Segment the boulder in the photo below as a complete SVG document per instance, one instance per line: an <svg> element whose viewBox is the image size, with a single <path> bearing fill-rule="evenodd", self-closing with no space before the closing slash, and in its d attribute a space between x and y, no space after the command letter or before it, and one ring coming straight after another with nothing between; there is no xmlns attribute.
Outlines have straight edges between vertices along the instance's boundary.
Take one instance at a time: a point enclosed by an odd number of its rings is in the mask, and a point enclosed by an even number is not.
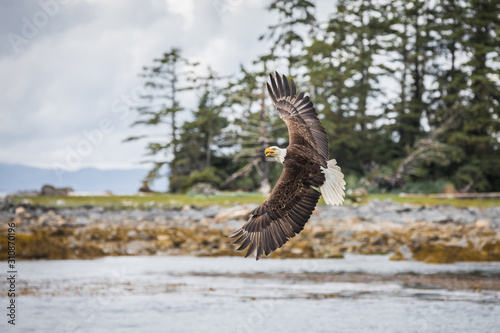
<svg viewBox="0 0 500 333"><path fill-rule="evenodd" d="M20 206L15 209L15 214L20 217L22 217L26 216L26 211L24 207Z"/></svg>
<svg viewBox="0 0 500 333"><path fill-rule="evenodd" d="M475 222L475 226L478 228L487 228L491 226L491 222L485 219L479 219Z"/></svg>
<svg viewBox="0 0 500 333"><path fill-rule="evenodd" d="M40 195L45 196L68 196L70 192L73 192L73 189L69 187L63 188L55 188L54 186L50 185L44 185L40 191Z"/></svg>
<svg viewBox="0 0 500 333"><path fill-rule="evenodd" d="M126 254L131 255L142 255L153 254L155 253L155 249L152 243L147 241L141 240L133 240L127 244L126 250Z"/></svg>
<svg viewBox="0 0 500 333"><path fill-rule="evenodd" d="M214 219L216 223L221 223L225 222L229 220L235 220L240 219L247 220L251 211L255 206L253 205L238 205L222 211L215 216Z"/></svg>
<svg viewBox="0 0 500 333"><path fill-rule="evenodd" d="M362 187L360 187L353 190L349 190L348 193L349 195L356 196L364 196L368 195L368 193L366 189Z"/></svg>
<svg viewBox="0 0 500 333"><path fill-rule="evenodd" d="M156 193L156 192L150 189L149 186L148 181L142 181L142 185L139 189L138 192L141 193Z"/></svg>
<svg viewBox="0 0 500 333"><path fill-rule="evenodd" d="M207 183L197 183L191 187L190 192L192 192L194 194L199 194L208 196L211 195L215 195L217 191L216 190L211 184Z"/></svg>
<svg viewBox="0 0 500 333"><path fill-rule="evenodd" d="M454 185L445 185L443 188L442 192L445 194L452 194L456 193L456 189L455 189Z"/></svg>

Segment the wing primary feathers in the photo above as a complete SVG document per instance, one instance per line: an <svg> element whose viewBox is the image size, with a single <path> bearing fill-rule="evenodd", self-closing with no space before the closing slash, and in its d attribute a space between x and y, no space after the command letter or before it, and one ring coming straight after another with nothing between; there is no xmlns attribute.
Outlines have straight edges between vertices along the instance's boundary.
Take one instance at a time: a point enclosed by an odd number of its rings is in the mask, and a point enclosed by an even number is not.
<svg viewBox="0 0 500 333"><path fill-rule="evenodd" d="M229 238L233 238L231 239L238 238L243 232L243 231L241 228L237 230L230 234L229 233Z"/></svg>
<svg viewBox="0 0 500 333"><path fill-rule="evenodd" d="M263 234L264 242L264 252L266 256L270 254L272 250L272 237L270 232L270 228L266 228L264 231L264 236Z"/></svg>
<svg viewBox="0 0 500 333"><path fill-rule="evenodd" d="M290 95L292 96L296 96L296 85L294 80L292 78L291 80L291 90Z"/></svg>
<svg viewBox="0 0 500 333"><path fill-rule="evenodd" d="M282 231L282 234L285 235L286 239L294 237L295 233L294 233L290 224L288 223L283 219L282 219L278 222L280 222L278 225ZM286 240L285 241L286 243Z"/></svg>
<svg viewBox="0 0 500 333"><path fill-rule="evenodd" d="M270 83L266 83L268 91L269 94L272 100L274 105L276 105L277 101L275 96L270 85L268 84Z"/></svg>
<svg viewBox="0 0 500 333"><path fill-rule="evenodd" d="M234 244L238 244L242 242L244 240L245 240L246 235L242 235L242 236L232 243Z"/></svg>
<svg viewBox="0 0 500 333"><path fill-rule="evenodd" d="M263 234L264 234L262 231L256 234L257 239L257 247L256 260L258 260L264 253L264 245Z"/></svg>
<svg viewBox="0 0 500 333"><path fill-rule="evenodd" d="M283 79L282 79L284 86L284 97L288 100L290 100L291 95L290 93L290 89L288 81L285 75L282 75Z"/></svg>
<svg viewBox="0 0 500 333"><path fill-rule="evenodd" d="M249 238L247 234L246 237L242 244L236 249L236 251L240 251L243 250L249 246L251 241L250 238L250 236Z"/></svg>
<svg viewBox="0 0 500 333"><path fill-rule="evenodd" d="M278 96L280 100L283 96L284 89L282 80L281 79L280 75L276 72L276 79L278 87Z"/></svg>
<svg viewBox="0 0 500 333"><path fill-rule="evenodd" d="M291 211L287 217L286 216L287 221L291 226L294 233L297 234L302 230L299 225L295 220L296 218L292 212Z"/></svg>
<svg viewBox="0 0 500 333"><path fill-rule="evenodd" d="M256 243L254 235L256 235L253 233L249 235L250 239L250 244L246 254L245 253L245 258L250 257L248 256L252 255L255 250L256 246Z"/></svg>
<svg viewBox="0 0 500 333"><path fill-rule="evenodd" d="M304 96L299 103L299 104L296 105L296 108L300 110L301 109L305 106L310 102L309 100L309 96ZM302 93L301 93L302 95L304 94Z"/></svg>
<svg viewBox="0 0 500 333"><path fill-rule="evenodd" d="M280 96L279 95L279 91L277 85L276 86L276 81L272 75L271 73L270 76L270 77L272 89L275 100L278 100Z"/></svg>
<svg viewBox="0 0 500 333"><path fill-rule="evenodd" d="M271 224L270 227L271 232L270 233L272 237L273 250L277 249L275 248L280 248L283 244L284 243L280 242L281 238L277 229L277 225L275 224Z"/></svg>

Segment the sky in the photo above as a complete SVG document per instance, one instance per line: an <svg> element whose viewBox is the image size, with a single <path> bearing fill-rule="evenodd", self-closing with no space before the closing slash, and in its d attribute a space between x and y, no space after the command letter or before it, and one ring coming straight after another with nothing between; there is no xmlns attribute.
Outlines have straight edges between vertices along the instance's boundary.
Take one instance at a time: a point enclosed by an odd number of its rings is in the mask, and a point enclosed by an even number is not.
<svg viewBox="0 0 500 333"><path fill-rule="evenodd" d="M34 1L4 0L0 3L0 98L1 102L0 141L0 163L19 164L38 167L76 170L85 167L94 167L103 169L148 167L140 163L144 153L145 142L121 143L126 137L143 133L145 128L131 128L130 124L137 118L126 106L140 93L141 81L139 76L144 66L152 65L152 60L173 47L181 48L185 57L211 67L222 75L235 74L241 64L249 66L258 55L267 53L266 43L257 40L276 19L276 15L265 10L267 0L154 0L132 1L108 0L46 0Z"/></svg>

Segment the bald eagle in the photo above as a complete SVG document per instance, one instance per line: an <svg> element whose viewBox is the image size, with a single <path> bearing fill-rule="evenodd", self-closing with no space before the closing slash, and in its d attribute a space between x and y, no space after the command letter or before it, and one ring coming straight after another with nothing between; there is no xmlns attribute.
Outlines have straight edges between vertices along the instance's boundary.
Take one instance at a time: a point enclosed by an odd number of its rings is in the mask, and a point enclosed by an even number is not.
<svg viewBox="0 0 500 333"><path fill-rule="evenodd" d="M328 205L340 205L344 200L345 180L340 168L334 159L329 160L329 154L327 134L319 119L313 104L303 92L298 93L293 79L289 82L285 75L281 77L276 71L276 79L270 74L271 85L267 84L269 94L280 118L286 123L289 133L289 145L284 149L274 146L265 149L265 155L274 157L276 161L283 164L283 170L275 186L265 201L250 212L250 219L239 229L228 236L234 240L232 244L240 244L238 251L248 248L245 258L256 252L257 261L263 254L268 255L273 251L281 247L291 238L302 231L313 212L321 194Z"/></svg>

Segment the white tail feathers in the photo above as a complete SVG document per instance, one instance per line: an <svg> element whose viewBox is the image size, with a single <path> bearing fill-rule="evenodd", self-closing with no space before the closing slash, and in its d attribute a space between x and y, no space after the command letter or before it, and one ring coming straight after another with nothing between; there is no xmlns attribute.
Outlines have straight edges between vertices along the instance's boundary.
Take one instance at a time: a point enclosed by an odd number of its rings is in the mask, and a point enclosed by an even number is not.
<svg viewBox="0 0 500 333"><path fill-rule="evenodd" d="M327 162L327 168L321 167L326 179L324 184L320 188L321 192L326 203L330 205L339 205L343 203L345 194L345 182L343 172L342 174L341 169L336 163L337 160L333 159Z"/></svg>

